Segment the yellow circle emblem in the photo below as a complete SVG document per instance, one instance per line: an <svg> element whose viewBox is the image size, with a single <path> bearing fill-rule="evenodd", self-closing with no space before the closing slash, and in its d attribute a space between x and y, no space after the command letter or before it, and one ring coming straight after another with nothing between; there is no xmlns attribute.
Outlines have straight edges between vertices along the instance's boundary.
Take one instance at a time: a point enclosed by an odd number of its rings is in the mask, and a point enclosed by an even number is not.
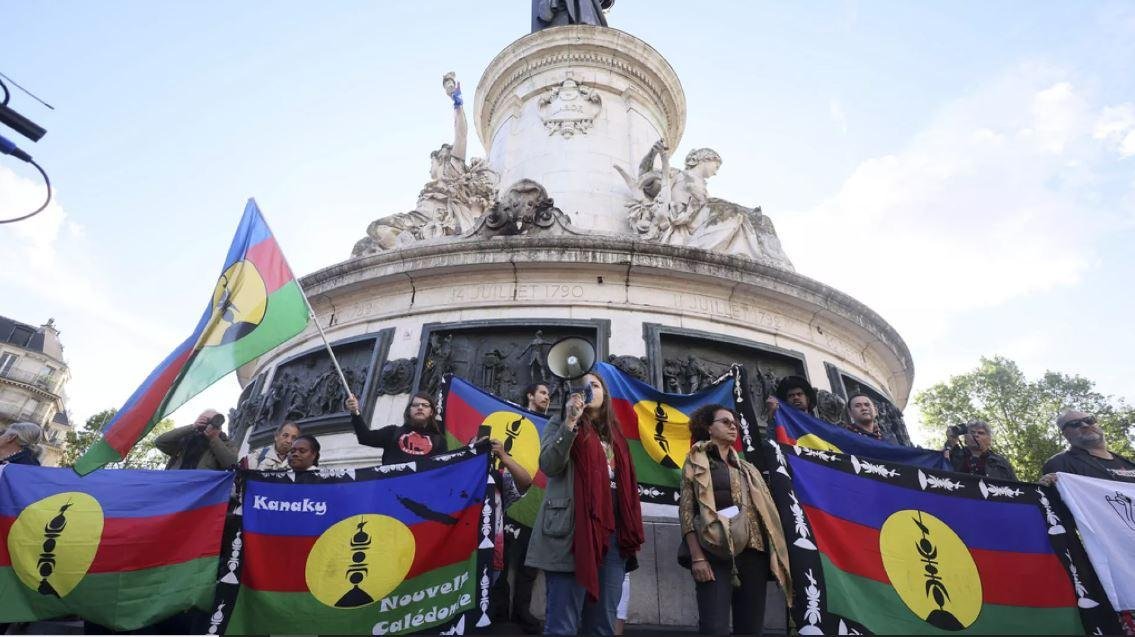
<svg viewBox="0 0 1135 637"><path fill-rule="evenodd" d="M234 262L219 278L214 291L212 314L198 343L198 347L217 346L235 341L249 333L257 327L263 319L266 312L267 302L266 284L254 265L246 260Z"/></svg>
<svg viewBox="0 0 1135 637"><path fill-rule="evenodd" d="M885 570L892 585L906 606L920 618L939 629L955 631L967 628L976 620L982 608L983 594L977 567L966 545L950 527L933 515L919 510L901 510L889 516L880 530L880 550Z"/></svg>
<svg viewBox="0 0 1135 637"><path fill-rule="evenodd" d="M690 448L689 418L684 413L669 405L648 400L644 400L635 404L634 408L638 421L638 428L640 441L649 456L661 465L670 468L681 468Z"/></svg>
<svg viewBox="0 0 1135 637"><path fill-rule="evenodd" d="M842 453L842 450L835 445L815 434L808 433L796 439L796 444L799 446L818 450Z"/></svg>
<svg viewBox="0 0 1135 637"><path fill-rule="evenodd" d="M63 492L40 500L23 509L9 531L8 548L14 571L25 586L42 594L59 598L67 597L86 575L94 559L102 537L104 518L103 510L97 500L88 494L79 492Z"/></svg>
<svg viewBox="0 0 1135 637"><path fill-rule="evenodd" d="M320 535L310 552L306 562L305 579L311 594L324 605L335 608L358 608L374 603L395 589L404 579L414 559L416 548L414 536L407 526L395 518L376 514L364 514L347 518L333 525Z"/></svg>
<svg viewBox="0 0 1135 637"><path fill-rule="evenodd" d="M514 459L532 475L537 473L540 447L539 433L534 423L516 412L506 411L497 411L490 414L483 420L482 425L487 425L491 427L491 438L501 441L504 448Z"/></svg>

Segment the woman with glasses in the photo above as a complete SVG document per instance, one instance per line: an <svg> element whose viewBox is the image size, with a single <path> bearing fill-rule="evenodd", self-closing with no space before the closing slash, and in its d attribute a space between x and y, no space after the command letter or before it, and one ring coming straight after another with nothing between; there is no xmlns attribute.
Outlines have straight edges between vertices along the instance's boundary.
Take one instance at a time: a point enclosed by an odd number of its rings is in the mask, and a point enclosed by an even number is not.
<svg viewBox="0 0 1135 637"><path fill-rule="evenodd" d="M699 616L699 632L703 634L729 634L732 619L732 634L761 634L764 620L766 583L770 570L785 592L791 607L792 591L786 543L771 495L758 469L740 457L734 448L739 428L737 414L723 405L705 405L691 414L689 425L693 443L683 467L679 508L682 536L689 550L689 564L695 583Z"/></svg>
<svg viewBox="0 0 1135 637"><path fill-rule="evenodd" d="M403 463L446 451L446 440L439 427L436 418L436 406L430 395L422 391L412 396L404 412L404 421L402 425L391 425L375 430L371 430L360 414L360 403L353 394L346 401L347 410L352 413L351 420L359 444L383 449L381 461L384 465Z"/></svg>

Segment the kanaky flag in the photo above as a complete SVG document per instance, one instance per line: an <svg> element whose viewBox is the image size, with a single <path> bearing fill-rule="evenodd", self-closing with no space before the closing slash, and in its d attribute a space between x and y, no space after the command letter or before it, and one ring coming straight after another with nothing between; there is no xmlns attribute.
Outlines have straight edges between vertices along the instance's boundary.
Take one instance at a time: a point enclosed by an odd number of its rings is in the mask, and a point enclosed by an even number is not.
<svg viewBox="0 0 1135 637"><path fill-rule="evenodd" d="M102 437L75 463L75 471L83 475L122 459L161 419L222 377L298 334L308 324L309 312L301 290L255 201L250 198L205 310L191 335L159 364L102 430Z"/></svg>
<svg viewBox="0 0 1135 637"><path fill-rule="evenodd" d="M226 572L220 577L209 633L226 635L298 633L357 635L405 634L409 633L460 634L490 623L487 615L494 512L487 499L489 444L484 444L403 464L366 469L319 468L305 473L246 472L242 530L225 541Z"/></svg>
<svg viewBox="0 0 1135 637"><path fill-rule="evenodd" d="M862 436L809 415L783 402L775 413L772 424L775 428L775 439L780 443L851 454L862 457L914 465L934 469L953 471L952 467L942 452L915 447L907 447Z"/></svg>
<svg viewBox="0 0 1135 637"><path fill-rule="evenodd" d="M529 527L533 525L544 495L547 477L539 468L540 438L549 420L544 415L529 411L495 396L459 377L448 375L445 380L441 408L443 424L451 448L466 445L475 438L480 427L488 425L491 429L490 437L501 441L506 450L533 478L532 484L519 501L508 507L507 514L510 519Z"/></svg>
<svg viewBox="0 0 1135 637"><path fill-rule="evenodd" d="M215 471L108 470L84 478L67 469L7 464L0 469L0 622L24 622L74 615L115 630L135 630L189 608L207 609L213 597L221 537L234 474Z"/></svg>
<svg viewBox="0 0 1135 637"><path fill-rule="evenodd" d="M1077 536L1074 520L1058 505L1055 489L861 458L853 455L769 442L772 489L788 544L797 604L793 610L799 635L864 634L1058 634L1117 634L1116 618Z"/></svg>
<svg viewBox="0 0 1135 637"><path fill-rule="evenodd" d="M626 374L610 364L598 363L594 369L604 380L611 394L612 408L626 438L632 457L642 501L676 506L678 499L682 467L691 445L688 417L699 407L716 403L744 414L741 405L747 398L738 399L736 389L745 387L743 383L738 384L736 374L725 375L711 386L691 394L670 394L662 392ZM747 423L742 423L742 432L737 444L750 435Z"/></svg>

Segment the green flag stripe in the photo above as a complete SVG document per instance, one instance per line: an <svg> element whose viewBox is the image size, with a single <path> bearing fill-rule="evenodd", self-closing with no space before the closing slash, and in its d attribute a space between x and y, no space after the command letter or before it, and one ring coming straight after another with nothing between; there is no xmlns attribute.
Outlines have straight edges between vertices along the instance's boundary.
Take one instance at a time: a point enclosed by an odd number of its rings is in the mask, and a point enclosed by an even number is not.
<svg viewBox="0 0 1135 637"><path fill-rule="evenodd" d="M681 475L681 470L666 468L654 461L645 450L640 441L628 438L627 442L631 453L638 482L644 484L676 488L680 487Z"/></svg>
<svg viewBox="0 0 1135 637"><path fill-rule="evenodd" d="M233 635L279 633L294 633L303 626L315 626L323 634L372 634L373 627L380 622L399 622L410 616L410 625L418 615L422 618L417 625L400 632L386 626L385 633L418 631L450 621L455 604L458 614L475 607L477 580L475 551L469 559L433 570L401 583L398 587L372 604L351 609L335 608L323 604L308 592L270 592L241 587L226 634ZM464 575L460 587L443 593L441 588ZM427 614L434 620L427 621Z"/></svg>
<svg viewBox="0 0 1135 637"><path fill-rule="evenodd" d="M42 595L26 587L10 567L0 568L0 622L27 622L75 614L97 624L120 630L133 630L153 623L192 606L205 610L209 609L213 597L217 565L217 557L205 557L173 565L127 572L89 574L63 599Z"/></svg>
<svg viewBox="0 0 1135 637"><path fill-rule="evenodd" d="M224 376L296 335L306 327L309 317L307 308L298 286L294 279L269 295L267 312L259 325L247 335L233 342L201 349L190 363L164 405L162 412L163 416L175 410L185 402Z"/></svg>
<svg viewBox="0 0 1135 637"><path fill-rule="evenodd" d="M871 579L851 574L839 569L825 556L821 556L826 590L826 603L830 612L861 622L875 634L917 634L940 635L975 634L981 635L1004 634L1051 634L1060 635L1083 634L1084 629L1076 607L1054 608L1019 607L989 604L984 604L975 622L964 631L948 631L939 629L917 617L903 602L893 587ZM860 621L868 617L871 621Z"/></svg>

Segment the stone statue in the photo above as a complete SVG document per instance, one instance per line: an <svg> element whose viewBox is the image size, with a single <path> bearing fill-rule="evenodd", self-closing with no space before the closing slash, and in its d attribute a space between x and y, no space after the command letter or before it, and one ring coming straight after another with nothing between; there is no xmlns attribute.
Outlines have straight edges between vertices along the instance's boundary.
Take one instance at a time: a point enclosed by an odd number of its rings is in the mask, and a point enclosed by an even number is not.
<svg viewBox="0 0 1135 637"><path fill-rule="evenodd" d="M669 166L669 151L663 140L658 140L640 163L638 178L632 177L619 166L615 166L634 196L628 206L628 220L633 230L646 239L674 245L687 245L709 200L705 182L716 173L721 164L721 158L714 150L706 148L696 149L688 154L685 161L686 170L678 170ZM655 158L660 158L661 168L655 169Z"/></svg>
<svg viewBox="0 0 1135 637"><path fill-rule="evenodd" d="M846 401L838 395L826 390L818 389L817 396L816 415L821 419L833 425L842 425L846 416Z"/></svg>
<svg viewBox="0 0 1135 637"><path fill-rule="evenodd" d="M749 208L721 199L707 196L706 181L716 173L722 162L718 153L708 148L692 150L686 157L684 171L669 166L669 156L667 146L660 139L640 163L638 177L633 177L620 166L615 166L632 193L631 201L627 205L628 221L633 231L648 240L675 245L691 246L718 253L767 260L784 269L795 270L782 247L772 222L759 207ZM655 168L656 157L661 159L661 168Z"/></svg>
<svg viewBox="0 0 1135 637"><path fill-rule="evenodd" d="M468 129L460 86L453 72L444 75L442 81L443 89L453 102L454 112L454 143L442 145L430 155L430 180L421 190L414 210L381 218L371 223L367 229L367 237L357 242L351 256L364 256L404 246L414 242L471 233L481 215L495 203L499 177L483 159L476 158L466 163L466 153Z"/></svg>
<svg viewBox="0 0 1135 637"><path fill-rule="evenodd" d="M613 5L615 0L532 0L532 33L551 27L573 24L583 24L599 26L608 26L603 12L609 10Z"/></svg>
<svg viewBox="0 0 1135 637"><path fill-rule="evenodd" d="M542 330L537 330L535 336L521 353L522 358L526 357L529 376L531 382L545 382L545 376L546 350L550 343L544 339Z"/></svg>
<svg viewBox="0 0 1135 637"><path fill-rule="evenodd" d="M542 185L530 179L521 179L501 192L496 202L479 220L476 226L468 236L479 236L486 237L515 235L520 234L579 235L584 233L572 229L570 218L557 208Z"/></svg>

